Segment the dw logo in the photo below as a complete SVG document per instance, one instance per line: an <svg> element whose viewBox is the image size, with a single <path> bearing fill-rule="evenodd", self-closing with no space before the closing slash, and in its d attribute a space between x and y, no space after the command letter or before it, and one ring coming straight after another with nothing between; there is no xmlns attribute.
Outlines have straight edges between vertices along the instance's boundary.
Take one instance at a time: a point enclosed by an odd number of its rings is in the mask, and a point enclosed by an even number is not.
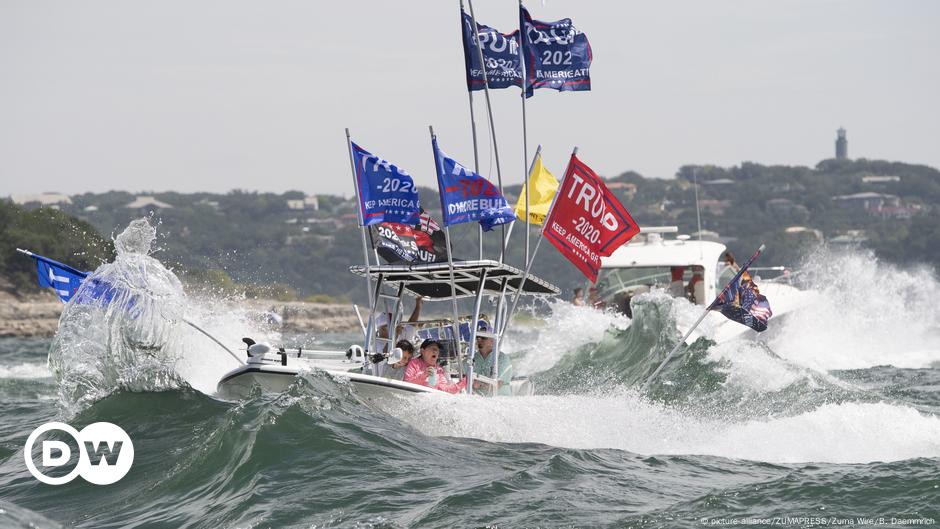
<svg viewBox="0 0 940 529"><path fill-rule="evenodd" d="M79 475L90 483L98 485L108 485L116 482L125 476L133 463L134 455L133 444L125 431L115 424L104 422L91 423L80 431L64 423L58 422L49 422L35 429L28 437L24 449L24 456L26 465L31 474L41 482L51 485L61 485L69 482ZM54 430L65 432L71 436L78 448L78 462L72 470L63 475L57 476L48 475L39 470L33 460L33 451L34 445L40 436ZM47 472L68 465L72 458L72 450L67 442L59 440L43 440L41 444L41 465Z"/></svg>

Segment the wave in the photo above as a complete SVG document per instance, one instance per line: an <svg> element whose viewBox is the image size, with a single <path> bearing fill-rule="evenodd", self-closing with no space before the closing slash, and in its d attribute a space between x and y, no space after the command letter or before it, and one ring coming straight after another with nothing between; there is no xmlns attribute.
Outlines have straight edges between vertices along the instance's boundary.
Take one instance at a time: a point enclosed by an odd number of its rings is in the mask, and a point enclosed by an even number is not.
<svg viewBox="0 0 940 529"><path fill-rule="evenodd" d="M22 363L17 365L5 366L0 365L0 379L40 379L53 377L46 363Z"/></svg>
<svg viewBox="0 0 940 529"><path fill-rule="evenodd" d="M856 403L826 404L814 410L787 417L772 417L735 422L722 418L703 419L695 410L681 410L650 401L630 389L617 394L550 396L484 399L431 397L415 399L413 412L401 417L426 435L469 437L491 442L536 443L575 449L613 448L646 455L709 455L774 463L863 463L940 456L940 418L921 413L910 407L884 403Z"/></svg>
<svg viewBox="0 0 940 529"><path fill-rule="evenodd" d="M813 302L790 315L782 324L781 330L769 344L776 353L790 361L819 371L857 369L886 365L902 368L927 368L940 363L940 303L940 285L933 270L923 267L904 269L879 261L870 251L835 252L823 247L809 254L802 267L802 284L818 293Z"/></svg>

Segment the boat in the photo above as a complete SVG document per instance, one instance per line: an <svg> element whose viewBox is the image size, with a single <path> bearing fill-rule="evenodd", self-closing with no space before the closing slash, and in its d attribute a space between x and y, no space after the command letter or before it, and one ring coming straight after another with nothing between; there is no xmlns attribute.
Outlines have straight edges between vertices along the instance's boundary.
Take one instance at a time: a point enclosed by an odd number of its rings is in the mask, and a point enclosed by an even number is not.
<svg viewBox="0 0 940 529"><path fill-rule="evenodd" d="M506 264L490 260L479 260L420 264L391 264L349 267L353 274L369 278L373 292L372 311L364 330L364 346L353 345L346 351L293 351L257 343L246 337L246 363L224 375L218 383L217 392L223 398L244 398L258 385L264 392L282 392L295 382L297 375L316 369L322 370L339 381L350 384L355 395L366 403L382 407L389 399L427 393L448 394L437 389L381 376L379 365L396 360L396 331L401 323L401 311L405 297L416 297L453 306L460 300L473 300L473 311L463 317L412 322L418 339L431 338L441 341L444 347L439 360L453 381L467 374L469 379L489 380L473 373L470 367L474 353L477 321L489 319L495 331L497 351L510 319L508 299L523 295L545 297L556 296L560 290L554 285ZM376 333L376 315L380 310L379 301L384 301L390 315L389 336L383 337ZM533 390L531 382L525 376L512 379L513 395L531 394ZM491 319L481 312L484 296L495 300L495 313Z"/></svg>
<svg viewBox="0 0 940 529"><path fill-rule="evenodd" d="M721 290L735 275L736 270L723 262L728 247L718 242L693 239L687 235L666 236L679 233L676 226L641 227L639 235L613 252L611 256L602 258L601 269L597 282L598 296L605 307L613 307L629 316L631 312L630 303L633 297L659 288L675 297L686 297L694 304L704 307L718 296ZM770 302L775 320L780 320L806 304L811 297L811 293L799 289L791 284L794 272L782 266L748 268L762 292ZM708 312L703 325L695 329L685 342L690 343L703 336L720 343L735 339L754 339L766 337L767 333L760 333L726 318L717 311ZM703 277L691 290L687 288L695 272ZM684 335L690 322L677 321L678 330ZM758 274L769 272L777 274L767 279Z"/></svg>

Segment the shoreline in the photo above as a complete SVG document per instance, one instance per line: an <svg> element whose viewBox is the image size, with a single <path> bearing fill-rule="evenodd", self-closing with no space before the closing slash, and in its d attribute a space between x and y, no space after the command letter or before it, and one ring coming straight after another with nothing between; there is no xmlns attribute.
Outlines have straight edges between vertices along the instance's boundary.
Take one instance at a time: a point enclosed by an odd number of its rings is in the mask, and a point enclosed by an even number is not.
<svg viewBox="0 0 940 529"><path fill-rule="evenodd" d="M355 311L351 305L307 302L298 301L288 302L273 300L258 299L238 302L239 306L250 311L257 311L259 317L272 309L283 318L281 330L289 332L318 333L359 331L360 327ZM17 297L3 292L0 296L0 338L49 338L55 335L64 305L51 294L22 297Z"/></svg>

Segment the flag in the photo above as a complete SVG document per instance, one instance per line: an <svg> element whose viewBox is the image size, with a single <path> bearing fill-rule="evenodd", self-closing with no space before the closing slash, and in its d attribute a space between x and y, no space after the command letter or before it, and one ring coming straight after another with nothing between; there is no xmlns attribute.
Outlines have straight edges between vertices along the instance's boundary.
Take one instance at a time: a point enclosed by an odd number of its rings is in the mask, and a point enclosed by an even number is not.
<svg viewBox="0 0 940 529"><path fill-rule="evenodd" d="M40 287L54 289L62 302L66 304L75 294L89 273L79 271L69 266L56 261L30 252L25 252L36 261L37 269L38 283Z"/></svg>
<svg viewBox="0 0 940 529"><path fill-rule="evenodd" d="M382 259L391 264L406 263L425 263L442 262L447 260L444 234L438 225L427 213L421 210L418 224L414 227L397 223L383 223L371 225L370 231L373 247Z"/></svg>
<svg viewBox="0 0 940 529"><path fill-rule="evenodd" d="M488 26L477 23L477 31L473 32L473 22L471 16L462 11L462 31L468 91L484 90L484 77L477 48L477 35L479 39L480 46L486 66L486 79L489 89L499 89L514 86L522 87L522 74L519 49L519 34L518 30L510 34L503 34Z"/></svg>
<svg viewBox="0 0 940 529"><path fill-rule="evenodd" d="M542 164L541 154L536 159L527 182L524 186L515 207L515 216L521 220L525 221L526 209L525 201L526 193L526 187L529 187L529 223L536 225L542 225L547 214L559 185L557 180Z"/></svg>
<svg viewBox="0 0 940 529"><path fill-rule="evenodd" d="M96 301L107 303L111 301L117 292L116 288L111 284L99 278L92 278L86 282L90 272L83 272L54 260L25 250L18 250L36 260L37 270L37 277L39 286L45 288L53 288L63 303L67 303L74 298L76 303L86 304ZM85 282L85 287L80 289Z"/></svg>
<svg viewBox="0 0 940 529"><path fill-rule="evenodd" d="M478 221L485 231L490 231L496 226L512 222L515 217L505 198L491 182L465 167L439 149L436 138L432 142L434 151L442 208L443 222L445 226L468 222Z"/></svg>
<svg viewBox="0 0 940 529"><path fill-rule="evenodd" d="M526 9L520 4L520 26L523 30L521 44L526 71L525 80L525 89L526 97L532 97L536 88L550 88L561 91L586 91L591 89L590 74L590 67L592 60L592 51L586 35L575 28L571 20L567 18L554 22L545 22L533 20Z"/></svg>
<svg viewBox="0 0 940 529"><path fill-rule="evenodd" d="M767 298L761 294L746 269L749 261L725 288L709 308L711 310L718 310L725 316L733 321L743 324L759 332L767 330L768 319L773 315Z"/></svg>
<svg viewBox="0 0 940 529"><path fill-rule="evenodd" d="M639 232L639 227L615 196L591 169L572 154L570 161L557 198L543 228L546 238L592 282L596 281L601 262L599 258L608 256Z"/></svg>
<svg viewBox="0 0 940 529"><path fill-rule="evenodd" d="M357 185L359 189L360 209L364 226L385 222L393 222L413 225L417 219L419 208L419 197L417 189L411 177L405 171L352 143L352 147Z"/></svg>

